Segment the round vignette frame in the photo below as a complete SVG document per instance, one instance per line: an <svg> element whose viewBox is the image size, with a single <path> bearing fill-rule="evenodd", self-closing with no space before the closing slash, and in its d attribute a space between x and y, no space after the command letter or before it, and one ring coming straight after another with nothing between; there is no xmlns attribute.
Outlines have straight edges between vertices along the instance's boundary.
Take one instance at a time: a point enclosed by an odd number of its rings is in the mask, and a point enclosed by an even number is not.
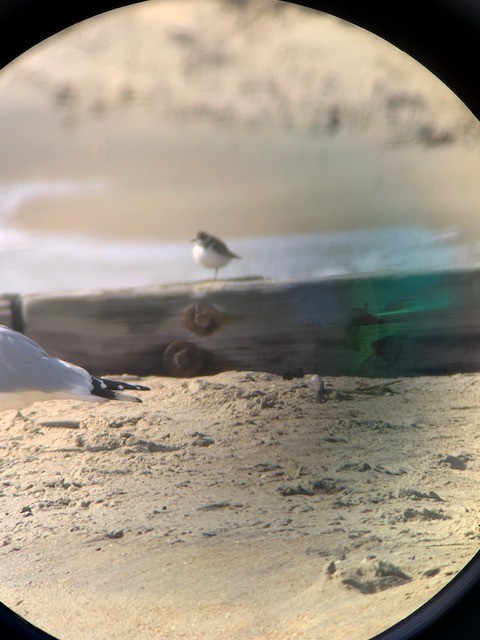
<svg viewBox="0 0 480 640"><path fill-rule="evenodd" d="M475 66L480 58L480 3L476 0L351 0L325 0L309 1L289 0L293 3L335 15L380 36L414 58L433 73L459 97L476 117L480 120L480 76ZM480 613L477 608L480 597L480 552L478 552L457 575L440 591L412 614L370 640L455 640L460 637L464 640L477 640L480 636ZM0 4L0 69L36 44L66 28L101 13L137 3L144 0L74 0L64 4L47 0L40 3L35 0L2 0ZM52 636L37 628L0 603L0 636L14 640L56 640Z"/></svg>

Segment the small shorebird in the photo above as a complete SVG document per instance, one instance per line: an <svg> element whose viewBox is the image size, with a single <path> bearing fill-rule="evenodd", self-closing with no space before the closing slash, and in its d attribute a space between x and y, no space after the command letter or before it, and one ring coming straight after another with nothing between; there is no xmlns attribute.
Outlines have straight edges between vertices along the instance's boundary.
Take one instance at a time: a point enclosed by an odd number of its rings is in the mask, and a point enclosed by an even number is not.
<svg viewBox="0 0 480 640"><path fill-rule="evenodd" d="M214 278L217 278L218 269L227 265L233 259L240 259L240 257L229 250L228 246L221 240L200 230L192 240L195 243L192 252L193 257L197 263L207 268L214 269L215 273Z"/></svg>
<svg viewBox="0 0 480 640"><path fill-rule="evenodd" d="M40 345L23 334L0 324L0 411L11 409L21 409L36 402L54 399L73 399L85 401L95 401L120 400L134 402L142 402L139 398L123 393L124 390L149 391L149 387L92 376L83 368L48 355Z"/></svg>

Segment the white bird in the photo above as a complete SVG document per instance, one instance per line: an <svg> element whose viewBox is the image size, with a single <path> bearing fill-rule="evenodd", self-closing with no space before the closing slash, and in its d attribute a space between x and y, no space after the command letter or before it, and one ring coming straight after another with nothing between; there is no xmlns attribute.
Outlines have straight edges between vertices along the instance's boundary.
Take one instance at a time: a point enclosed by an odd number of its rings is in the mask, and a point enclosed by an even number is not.
<svg viewBox="0 0 480 640"><path fill-rule="evenodd" d="M195 243L192 252L193 257L197 263L207 268L215 269L215 280L219 268L226 266L232 259L240 259L240 257L232 252L223 241L216 237L202 231L199 231L191 241Z"/></svg>
<svg viewBox="0 0 480 640"><path fill-rule="evenodd" d="M102 402L110 400L121 400L135 402L142 402L139 398L123 393L124 390L149 390L149 387L106 379L91 375L83 368L51 356L37 343L21 333L0 324L0 411L11 409L20 409L39 401L54 399L71 399Z"/></svg>

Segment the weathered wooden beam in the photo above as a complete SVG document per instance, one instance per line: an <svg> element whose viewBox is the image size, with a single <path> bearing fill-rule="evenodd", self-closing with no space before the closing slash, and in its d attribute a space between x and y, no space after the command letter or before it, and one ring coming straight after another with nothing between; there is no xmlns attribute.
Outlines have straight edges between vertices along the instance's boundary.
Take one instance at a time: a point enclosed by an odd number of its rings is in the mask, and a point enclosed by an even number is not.
<svg viewBox="0 0 480 640"><path fill-rule="evenodd" d="M22 331L23 330L22 299L19 294L7 294L0 295L0 324Z"/></svg>
<svg viewBox="0 0 480 640"><path fill-rule="evenodd" d="M324 375L404 375L437 374L480 370L480 272L470 271L362 278L335 278L320 281L280 282L261 280L232 280L107 291L91 291L24 296L22 302L25 333L40 343L52 354L81 365L98 374L115 373L174 375L183 376L214 373L228 369L265 371L281 374L299 369Z"/></svg>

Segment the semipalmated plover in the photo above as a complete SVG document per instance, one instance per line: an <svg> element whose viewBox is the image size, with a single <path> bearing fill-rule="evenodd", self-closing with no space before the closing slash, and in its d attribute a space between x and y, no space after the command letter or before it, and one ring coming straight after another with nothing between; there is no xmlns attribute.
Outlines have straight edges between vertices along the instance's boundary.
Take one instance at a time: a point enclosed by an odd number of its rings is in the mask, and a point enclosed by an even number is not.
<svg viewBox="0 0 480 640"><path fill-rule="evenodd" d="M227 246L222 240L200 230L192 240L195 243L192 251L193 257L198 264L207 268L214 269L215 273L214 277L216 280L218 269L225 266L233 259L240 259L240 257L229 250Z"/></svg>

